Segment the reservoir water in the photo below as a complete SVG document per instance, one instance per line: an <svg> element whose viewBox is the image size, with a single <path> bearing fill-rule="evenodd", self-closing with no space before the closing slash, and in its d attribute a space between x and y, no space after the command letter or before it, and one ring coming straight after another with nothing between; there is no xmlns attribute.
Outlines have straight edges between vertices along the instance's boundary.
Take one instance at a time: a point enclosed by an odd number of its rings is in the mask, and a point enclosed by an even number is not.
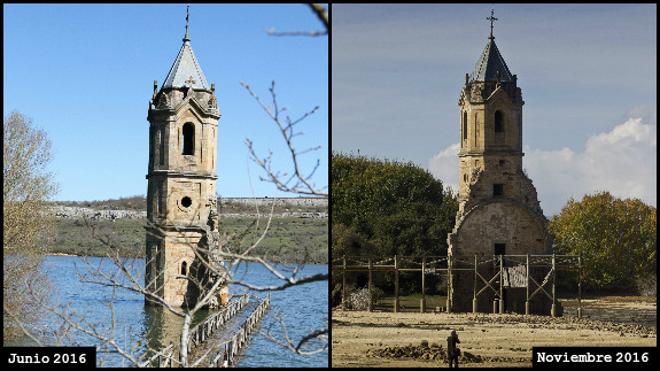
<svg viewBox="0 0 660 371"><path fill-rule="evenodd" d="M121 347L136 356L145 353L147 342L154 348L167 343L177 336L180 320L168 312L145 306L143 295L123 289L118 289L80 280L81 276L98 267L106 272L113 272L117 269L109 260L95 257L47 256L41 268L47 273L53 289L51 304L65 309L79 320L94 326L100 333L110 335L113 311L116 323L114 336ZM285 339L280 321L284 323L289 337L296 342L311 331L328 327L328 281L320 281L272 292L271 307L260 324L259 330L266 331L284 344ZM238 361L237 367L328 367L328 350L313 355L305 356L299 355L277 344L259 332L255 332ZM258 263L245 263L234 272L234 278L243 280L254 285L273 285L283 283ZM112 348L104 346L98 349L97 364L101 367L115 367L130 366L129 362ZM63 345L99 345L99 340L79 331L72 331ZM62 322L53 314L45 314L38 326L57 332ZM297 277L319 273L327 273L328 265L306 265L299 268ZM144 259L130 259L131 269L141 278L144 271ZM229 288L233 295L247 291L242 286L233 286ZM318 340L309 344L308 351L324 344ZM294 266L276 265L277 269L286 270ZM259 297L266 293L252 292Z"/></svg>

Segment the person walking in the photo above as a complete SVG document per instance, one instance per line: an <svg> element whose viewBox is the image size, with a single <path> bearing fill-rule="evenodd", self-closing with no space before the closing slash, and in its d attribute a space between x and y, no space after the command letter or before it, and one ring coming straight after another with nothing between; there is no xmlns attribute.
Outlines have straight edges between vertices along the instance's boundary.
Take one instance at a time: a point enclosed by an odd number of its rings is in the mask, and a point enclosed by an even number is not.
<svg viewBox="0 0 660 371"><path fill-rule="evenodd" d="M451 335L447 338L448 348L448 356L449 368L453 367L458 368L458 361L460 354L460 350L457 345L460 341L457 334L455 330L452 330Z"/></svg>

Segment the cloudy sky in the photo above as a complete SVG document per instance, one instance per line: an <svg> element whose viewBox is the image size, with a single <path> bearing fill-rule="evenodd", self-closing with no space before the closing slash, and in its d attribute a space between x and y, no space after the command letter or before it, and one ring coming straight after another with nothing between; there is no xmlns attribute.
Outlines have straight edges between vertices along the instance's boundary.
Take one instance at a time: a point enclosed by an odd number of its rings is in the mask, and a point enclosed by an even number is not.
<svg viewBox="0 0 660 371"><path fill-rule="evenodd" d="M525 103L523 110L524 166L536 186L546 216L557 214L570 196L580 198L586 193L607 189L619 197L636 197L656 206L656 5L510 5L498 4L495 8L495 35L497 44L513 74L517 74ZM465 73L470 72L488 40L490 5L364 5L338 4L333 6L332 69L332 147L334 151L416 162L453 188L458 180L459 113L457 103Z"/></svg>

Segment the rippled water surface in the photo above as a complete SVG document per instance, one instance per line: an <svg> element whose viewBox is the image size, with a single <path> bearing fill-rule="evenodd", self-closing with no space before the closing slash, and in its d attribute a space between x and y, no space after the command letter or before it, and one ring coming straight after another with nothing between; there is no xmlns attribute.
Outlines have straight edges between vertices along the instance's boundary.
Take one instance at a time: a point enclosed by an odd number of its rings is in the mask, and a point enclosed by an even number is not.
<svg viewBox="0 0 660 371"><path fill-rule="evenodd" d="M69 311L74 311L78 319L94 325L103 333L109 334L113 311L116 319L115 337L122 348L131 348L134 355L142 354L145 348L144 339L148 339L152 346L166 344L177 337L180 320L169 313L144 306L143 295L124 290L81 281L79 274L88 272L91 266L111 273L116 269L109 261L98 258L85 258L70 256L48 256L43 266L54 288L53 303L69 306ZM283 322L290 338L296 341L311 331L328 326L328 295L327 280L272 292L270 309L260 324L260 329L268 332L281 341L285 342L281 323ZM328 367L328 350L309 356L298 355L256 332L252 337L237 365L241 367ZM272 285L281 283L260 264L249 263L238 268L234 276L255 285ZM111 348L103 347L96 362L101 366L129 366L128 362ZM98 340L76 331L66 343L84 345L97 344ZM327 272L327 265L306 265L298 272L298 276ZM141 277L144 270L144 260L132 259L132 270ZM60 323L52 316L45 316L41 325L55 330ZM245 291L244 287L231 287L232 293L237 294ZM307 351L318 347L320 343L310 343ZM254 293L261 297L265 293ZM278 266L282 270L288 267Z"/></svg>

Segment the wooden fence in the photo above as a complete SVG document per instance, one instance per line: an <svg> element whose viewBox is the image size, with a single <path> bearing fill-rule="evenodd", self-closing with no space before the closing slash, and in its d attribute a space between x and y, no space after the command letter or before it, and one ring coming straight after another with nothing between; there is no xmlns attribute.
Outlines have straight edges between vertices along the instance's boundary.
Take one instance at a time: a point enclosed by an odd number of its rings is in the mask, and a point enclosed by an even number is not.
<svg viewBox="0 0 660 371"><path fill-rule="evenodd" d="M218 345L220 349L214 356L210 357L210 361L207 367L225 367L225 360L226 362L226 367L233 367L236 363L236 358L242 349L247 343L250 336L256 328L260 320L262 319L270 305L270 292L255 309L248 318L244 321L239 330L233 335L232 339Z"/></svg>
<svg viewBox="0 0 660 371"><path fill-rule="evenodd" d="M472 312L477 313L477 298L489 289L502 299L504 287L526 287L525 314L529 314L529 301L540 293L545 294L551 301L551 315L555 316L557 311L556 300L556 272L561 269L578 271L578 282L577 286L578 302L577 317L582 318L581 291L582 261L581 255L502 255L465 257L441 256L412 257L395 255L386 259L367 256L343 256L332 261L332 271L342 273L342 293L341 302L342 308L346 309L347 297L346 272L368 272L368 291L373 292L373 272L395 272L393 312L398 312L400 308L399 301L399 272L420 272L422 297L420 301L420 312L426 312L425 275L431 273L446 272L447 277L452 277L452 272L463 271L474 271L473 301ZM530 273L530 268L550 268L544 279L539 283ZM479 271L479 267L490 263L498 267L492 277L484 277ZM447 312L451 312L451 296L452 288L451 279L447 279ZM504 301L494 302L493 312L504 313ZM370 294L368 310L373 311L373 302Z"/></svg>
<svg viewBox="0 0 660 371"><path fill-rule="evenodd" d="M250 295L246 293L231 301L225 306L205 319L205 320L194 326L190 330L188 340L188 354L191 354L192 350L199 346L208 339L219 329L237 314L249 303ZM142 363L141 362L140 367L175 367L175 364L181 364L180 360L177 362L173 361L181 356L177 345L170 343L169 345L161 349Z"/></svg>
<svg viewBox="0 0 660 371"><path fill-rule="evenodd" d="M190 354L194 348L200 345L215 333L215 331L225 324L245 307L249 302L249 294L243 294L236 300L230 303L219 311L213 314L200 323L190 329L188 345L188 354Z"/></svg>

